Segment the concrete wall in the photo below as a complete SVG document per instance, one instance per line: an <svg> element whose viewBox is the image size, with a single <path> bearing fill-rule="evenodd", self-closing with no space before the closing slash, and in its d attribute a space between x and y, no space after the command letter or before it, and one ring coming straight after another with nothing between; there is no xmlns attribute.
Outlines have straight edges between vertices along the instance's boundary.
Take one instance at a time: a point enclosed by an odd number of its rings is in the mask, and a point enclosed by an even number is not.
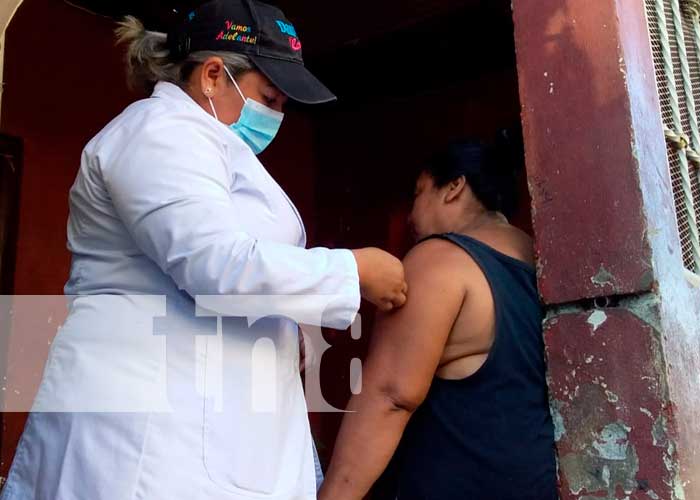
<svg viewBox="0 0 700 500"><path fill-rule="evenodd" d="M653 63L643 0L540 0L535 10L528 0L514 1L519 72L529 178L539 261L539 283L548 311L545 331L552 410L557 428L562 500L653 499L675 500L700 498L700 378L700 290L683 267Z"/></svg>

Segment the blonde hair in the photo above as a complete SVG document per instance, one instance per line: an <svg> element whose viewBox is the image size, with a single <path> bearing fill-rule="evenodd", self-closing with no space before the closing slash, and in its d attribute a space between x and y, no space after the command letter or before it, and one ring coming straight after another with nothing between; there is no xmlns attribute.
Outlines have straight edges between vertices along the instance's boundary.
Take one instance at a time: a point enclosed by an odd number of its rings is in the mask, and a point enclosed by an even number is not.
<svg viewBox="0 0 700 500"><path fill-rule="evenodd" d="M133 16L127 16L119 23L115 31L117 39L117 44L123 44L127 46L126 58L127 80L130 88L137 88L151 92L157 82L163 81L172 83L184 88L194 68L213 56L220 57L231 73L236 76L254 68L248 56L226 51L200 51L191 53L183 60L173 60L168 45L168 36L164 33L146 30L142 22Z"/></svg>

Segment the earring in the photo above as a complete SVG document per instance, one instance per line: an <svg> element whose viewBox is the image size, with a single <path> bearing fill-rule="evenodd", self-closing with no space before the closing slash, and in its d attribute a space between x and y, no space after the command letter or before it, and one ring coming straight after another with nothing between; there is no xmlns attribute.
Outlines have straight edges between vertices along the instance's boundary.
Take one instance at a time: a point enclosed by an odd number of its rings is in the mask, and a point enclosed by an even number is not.
<svg viewBox="0 0 700 500"><path fill-rule="evenodd" d="M212 90L211 88L207 88L206 90L205 88L205 94L208 98L209 97L212 95Z"/></svg>

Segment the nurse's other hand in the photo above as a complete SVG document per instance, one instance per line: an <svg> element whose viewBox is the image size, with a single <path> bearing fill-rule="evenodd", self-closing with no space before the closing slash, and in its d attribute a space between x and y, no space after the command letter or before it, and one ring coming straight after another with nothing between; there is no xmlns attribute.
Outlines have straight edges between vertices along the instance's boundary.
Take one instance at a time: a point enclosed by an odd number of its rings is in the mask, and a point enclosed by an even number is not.
<svg viewBox="0 0 700 500"><path fill-rule="evenodd" d="M353 253L357 262L362 296L381 310L387 312L403 306L407 299L408 286L405 280L404 267L400 260L389 253L377 248L363 248L365 249L354 250Z"/></svg>

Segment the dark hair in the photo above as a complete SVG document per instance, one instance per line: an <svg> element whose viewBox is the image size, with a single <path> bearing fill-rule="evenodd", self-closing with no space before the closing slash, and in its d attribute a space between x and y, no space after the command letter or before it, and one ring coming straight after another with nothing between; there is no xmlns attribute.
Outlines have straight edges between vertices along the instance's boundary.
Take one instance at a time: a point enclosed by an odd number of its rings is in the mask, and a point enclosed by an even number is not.
<svg viewBox="0 0 700 500"><path fill-rule="evenodd" d="M452 143L447 149L429 160L423 171L429 174L438 189L463 176L477 198L487 210L503 212L507 217L512 216L518 205L519 184L523 161L522 135L518 129L501 131L491 145L478 140L470 139Z"/></svg>

